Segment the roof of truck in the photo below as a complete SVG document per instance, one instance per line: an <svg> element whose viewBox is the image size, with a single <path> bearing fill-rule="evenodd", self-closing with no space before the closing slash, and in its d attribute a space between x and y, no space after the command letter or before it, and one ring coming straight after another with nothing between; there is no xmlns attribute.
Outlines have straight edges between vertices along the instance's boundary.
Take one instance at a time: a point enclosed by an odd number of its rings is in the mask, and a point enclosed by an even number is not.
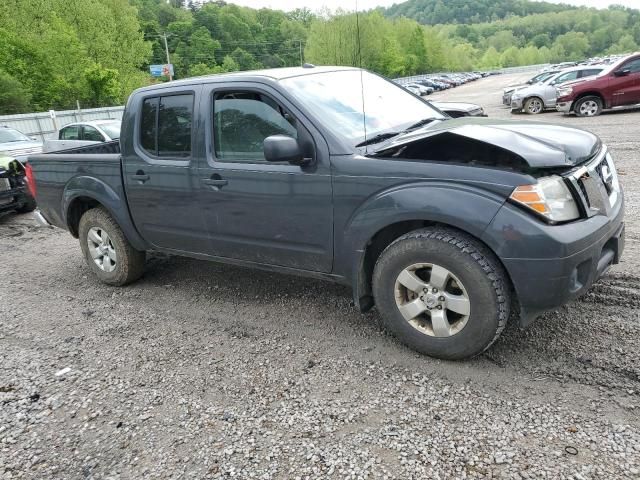
<svg viewBox="0 0 640 480"><path fill-rule="evenodd" d="M277 81L287 78L299 76L330 72L352 70L360 70L354 67L334 66L317 66L306 64L302 67L288 67L246 71L242 71L193 77L147 86L136 91L143 91L154 90L160 88L173 87L183 85L189 85L231 80L249 80L262 78L266 78Z"/></svg>

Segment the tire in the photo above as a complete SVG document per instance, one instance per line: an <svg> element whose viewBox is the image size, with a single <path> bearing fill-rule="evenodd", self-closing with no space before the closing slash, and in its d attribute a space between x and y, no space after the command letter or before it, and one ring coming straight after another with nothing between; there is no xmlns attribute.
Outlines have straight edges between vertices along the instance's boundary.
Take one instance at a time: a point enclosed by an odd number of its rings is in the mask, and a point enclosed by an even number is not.
<svg viewBox="0 0 640 480"><path fill-rule="evenodd" d="M598 116L602 113L603 107L603 103L601 98L596 96L587 96L579 99L576 103L574 109L577 116L582 117Z"/></svg>
<svg viewBox="0 0 640 480"><path fill-rule="evenodd" d="M124 235L117 223L107 211L102 208L96 208L86 211L80 219L79 228L79 238L82 251L88 265L100 280L107 284L115 286L122 286L132 282L141 277L144 271L145 259L145 252L134 249Z"/></svg>
<svg viewBox="0 0 640 480"><path fill-rule="evenodd" d="M27 201L23 204L24 205L16 210L19 213L29 213L35 210L37 206L37 204L34 198L29 195L28 197L27 195Z"/></svg>
<svg viewBox="0 0 640 480"><path fill-rule="evenodd" d="M523 111L528 114L539 114L543 112L545 108L543 100L538 97L531 97L526 100L523 105Z"/></svg>
<svg viewBox="0 0 640 480"><path fill-rule="evenodd" d="M464 359L480 354L495 342L505 327L510 314L511 296L507 276L502 266L490 251L470 236L455 230L434 227L414 231L402 236L390 244L380 256L375 266L372 280L375 302L384 324L397 338L414 350L433 357L452 360ZM404 286L412 283L415 278L419 279L418 294ZM432 321L432 311L437 318L446 320ZM434 285L444 285L436 293ZM406 277L406 272L411 272L413 276ZM401 313L401 306L408 319ZM416 312L421 312L415 317L411 316ZM411 271L417 265L422 267Z"/></svg>

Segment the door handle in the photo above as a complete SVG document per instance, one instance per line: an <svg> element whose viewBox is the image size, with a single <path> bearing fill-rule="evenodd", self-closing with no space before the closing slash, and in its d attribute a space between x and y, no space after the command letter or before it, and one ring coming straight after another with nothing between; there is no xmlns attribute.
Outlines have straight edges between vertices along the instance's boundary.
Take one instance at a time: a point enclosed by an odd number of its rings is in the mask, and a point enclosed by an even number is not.
<svg viewBox="0 0 640 480"><path fill-rule="evenodd" d="M203 184L210 186L217 190L218 189L228 184L228 181L222 178L219 175L215 174L210 178L203 178L202 180Z"/></svg>
<svg viewBox="0 0 640 480"><path fill-rule="evenodd" d="M130 176L132 179L141 182L139 183L143 183L150 179L150 177L148 174L144 174L143 170L138 170L135 175Z"/></svg>

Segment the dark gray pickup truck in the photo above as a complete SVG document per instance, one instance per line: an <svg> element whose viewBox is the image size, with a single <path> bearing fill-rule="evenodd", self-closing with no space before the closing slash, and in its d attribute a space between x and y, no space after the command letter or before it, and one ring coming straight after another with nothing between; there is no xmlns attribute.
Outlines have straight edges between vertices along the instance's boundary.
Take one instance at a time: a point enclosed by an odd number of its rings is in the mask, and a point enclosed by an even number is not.
<svg viewBox="0 0 640 480"><path fill-rule="evenodd" d="M119 142L29 157L28 183L36 190L40 221L66 229L78 238L88 265L105 284L124 285L143 275L145 252L151 250L322 278L352 286L355 304L363 311L376 305L386 326L405 343L419 351L439 358L458 359L478 354L493 344L511 317L522 325L584 292L622 255L624 242L623 197L612 158L598 138L589 132L564 126L485 119L453 119L397 85L371 73L351 68L310 66L186 79L136 90L128 99Z"/></svg>

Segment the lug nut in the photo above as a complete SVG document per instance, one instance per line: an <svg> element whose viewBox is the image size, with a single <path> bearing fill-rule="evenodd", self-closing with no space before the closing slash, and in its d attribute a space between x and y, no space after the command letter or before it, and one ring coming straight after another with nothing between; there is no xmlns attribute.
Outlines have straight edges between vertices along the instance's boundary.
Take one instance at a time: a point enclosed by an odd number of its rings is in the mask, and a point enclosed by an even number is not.
<svg viewBox="0 0 640 480"><path fill-rule="evenodd" d="M428 293L428 289L426 288L424 288L423 291L424 293Z"/></svg>
<svg viewBox="0 0 640 480"><path fill-rule="evenodd" d="M440 296L439 299L439 301L443 302L445 301L445 297L444 296Z"/></svg>
<svg viewBox="0 0 640 480"><path fill-rule="evenodd" d="M438 289L437 288L433 288L433 293L437 293L438 291Z"/></svg>
<svg viewBox="0 0 640 480"><path fill-rule="evenodd" d="M438 305L437 308L438 310L442 310L442 306L440 305Z"/></svg>

